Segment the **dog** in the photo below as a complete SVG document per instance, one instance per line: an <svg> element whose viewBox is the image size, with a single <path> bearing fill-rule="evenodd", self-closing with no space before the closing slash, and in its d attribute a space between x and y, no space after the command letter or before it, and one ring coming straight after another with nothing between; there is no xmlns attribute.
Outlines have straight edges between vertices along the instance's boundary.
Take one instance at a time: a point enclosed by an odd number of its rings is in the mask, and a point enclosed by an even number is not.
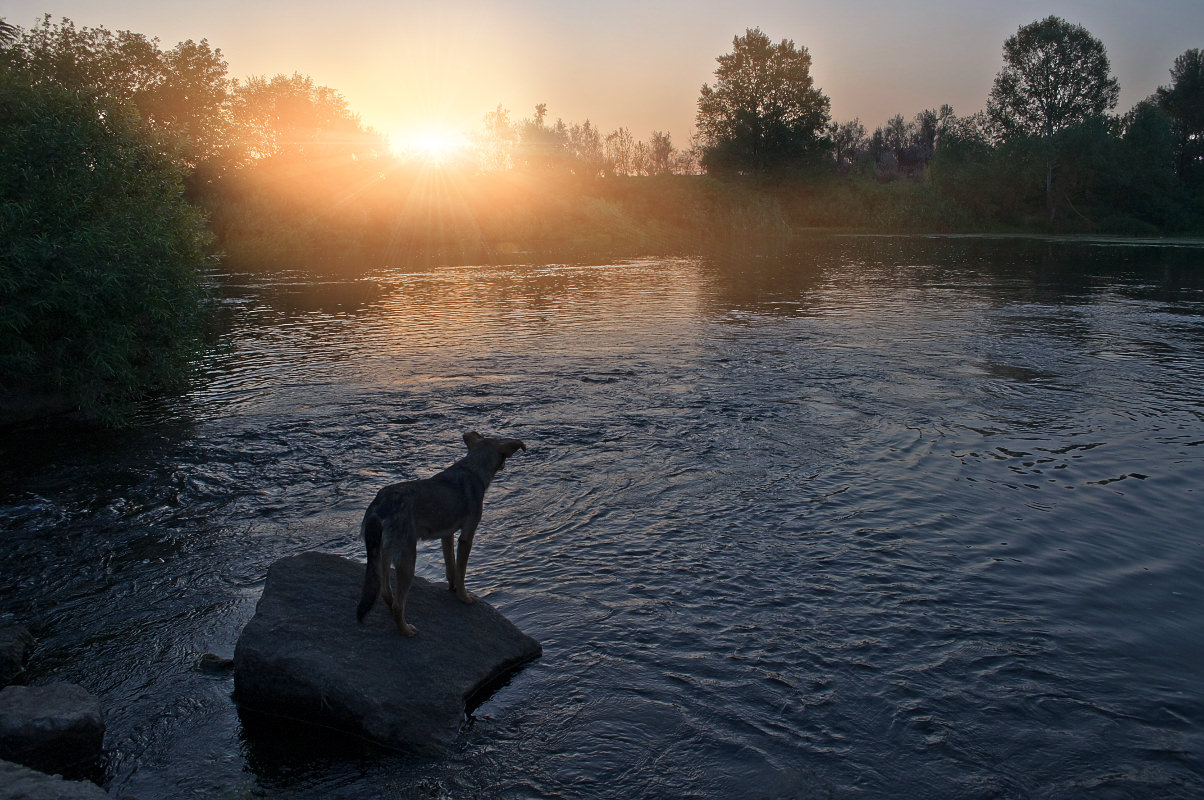
<svg viewBox="0 0 1204 800"><path fill-rule="evenodd" d="M382 488L367 509L361 524L361 533L367 548L367 568L356 617L361 623L374 604L378 593L391 609L398 631L409 638L418 631L405 620L406 597L414 576L418 540L441 539L449 587L465 605L474 603L476 598L465 589L465 572L474 534L482 517L484 494L497 472L502 469L507 459L526 447L522 440L486 438L475 431L462 436L469 452L466 456L433 477L393 484ZM396 565L396 594L390 588L390 565ZM453 548L453 537L459 530L458 555Z"/></svg>

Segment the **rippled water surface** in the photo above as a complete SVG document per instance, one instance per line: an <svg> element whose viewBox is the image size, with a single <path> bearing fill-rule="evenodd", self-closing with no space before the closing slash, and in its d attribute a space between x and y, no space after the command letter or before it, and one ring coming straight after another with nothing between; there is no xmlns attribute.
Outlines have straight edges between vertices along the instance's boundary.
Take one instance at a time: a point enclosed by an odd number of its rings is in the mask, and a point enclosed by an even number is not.
<svg viewBox="0 0 1204 800"><path fill-rule="evenodd" d="M40 638L29 679L78 681L100 696L108 717L106 785L115 796L282 797L1201 797L1204 781L1204 249L1035 240L837 238L799 244L790 254L374 272L361 279L234 275L223 279L222 334L203 381L189 398L149 412L136 432L8 431L0 471L0 615L33 624ZM230 699L231 681L192 668L201 652L231 653L273 559L314 548L361 558L357 518L381 484L430 474L459 457L465 429L524 438L528 445L491 488L470 571L471 587L544 645L544 653L472 713L447 757L420 759L349 743L245 727ZM439 549L429 543L418 556L421 574L442 578Z"/></svg>

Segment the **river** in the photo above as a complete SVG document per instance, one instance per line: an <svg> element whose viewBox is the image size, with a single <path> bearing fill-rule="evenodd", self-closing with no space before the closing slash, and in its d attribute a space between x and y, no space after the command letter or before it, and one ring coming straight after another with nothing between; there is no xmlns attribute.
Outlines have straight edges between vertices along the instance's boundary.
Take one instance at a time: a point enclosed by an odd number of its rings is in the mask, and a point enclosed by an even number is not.
<svg viewBox="0 0 1204 800"><path fill-rule="evenodd" d="M640 797L1202 797L1204 786L1204 247L1109 241L956 237L818 237L766 255L750 252L609 262L369 270L364 276L317 278L296 272L220 276L220 331L193 392L147 409L131 431L25 428L4 434L0 478L0 620L22 620L40 636L28 679L78 681L101 698L108 724L104 784L117 797L465 798ZM193 668L202 652L230 655L275 558L314 549L362 559L357 520L380 485L431 474L458 457L469 429L527 441L491 488L469 571L470 588L543 644L544 652L472 712L447 756L420 759L318 734L244 724L230 698L231 681ZM437 542L420 549L419 574L442 579Z"/></svg>

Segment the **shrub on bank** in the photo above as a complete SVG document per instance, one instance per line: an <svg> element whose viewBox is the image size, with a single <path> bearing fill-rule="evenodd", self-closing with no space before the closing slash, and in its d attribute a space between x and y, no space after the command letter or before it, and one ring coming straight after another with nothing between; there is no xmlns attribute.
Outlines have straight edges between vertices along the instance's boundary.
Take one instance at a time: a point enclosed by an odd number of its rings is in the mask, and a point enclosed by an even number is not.
<svg viewBox="0 0 1204 800"><path fill-rule="evenodd" d="M135 117L88 92L44 83L35 85L19 72L0 68L0 298L0 399L9 404L20 397L55 396L91 415L117 423L136 399L185 384L199 343L204 309L200 272L207 264L206 247L210 240L203 215L183 199L183 174L146 136Z"/></svg>

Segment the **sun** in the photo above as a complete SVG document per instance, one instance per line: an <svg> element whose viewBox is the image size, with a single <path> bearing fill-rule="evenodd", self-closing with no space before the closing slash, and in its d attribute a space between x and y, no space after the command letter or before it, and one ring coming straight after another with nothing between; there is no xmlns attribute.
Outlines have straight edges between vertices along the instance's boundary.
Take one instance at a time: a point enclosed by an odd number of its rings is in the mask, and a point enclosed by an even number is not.
<svg viewBox="0 0 1204 800"><path fill-rule="evenodd" d="M410 128L394 131L389 134L390 146L395 155L404 159L417 159L432 165L442 165L462 157L468 146L468 139L463 133L447 127L431 126L429 127Z"/></svg>

